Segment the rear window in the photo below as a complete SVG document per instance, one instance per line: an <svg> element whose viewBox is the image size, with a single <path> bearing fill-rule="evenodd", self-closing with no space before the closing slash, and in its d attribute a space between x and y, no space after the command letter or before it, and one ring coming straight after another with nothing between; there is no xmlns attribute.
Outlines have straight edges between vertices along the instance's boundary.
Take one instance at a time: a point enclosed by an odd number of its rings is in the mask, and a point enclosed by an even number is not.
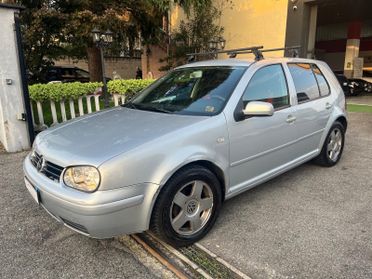
<svg viewBox="0 0 372 279"><path fill-rule="evenodd" d="M318 83L320 94L322 96L326 96L330 93L330 89L328 84L324 76L318 67L314 63L313 66L313 71L315 76Z"/></svg>
<svg viewBox="0 0 372 279"><path fill-rule="evenodd" d="M296 88L298 103L300 103L313 100L330 94L330 87L321 71L318 66L314 64L304 63L289 63L288 66Z"/></svg>
<svg viewBox="0 0 372 279"><path fill-rule="evenodd" d="M297 94L298 103L300 103L316 99L320 96L317 82L311 68L311 65L306 63L289 63L288 66L294 82Z"/></svg>

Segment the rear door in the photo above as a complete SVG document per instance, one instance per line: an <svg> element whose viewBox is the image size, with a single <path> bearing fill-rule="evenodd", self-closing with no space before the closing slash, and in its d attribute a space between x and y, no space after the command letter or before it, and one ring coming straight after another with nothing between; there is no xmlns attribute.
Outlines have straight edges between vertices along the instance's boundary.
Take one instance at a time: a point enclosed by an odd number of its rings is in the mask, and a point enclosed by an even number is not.
<svg viewBox="0 0 372 279"><path fill-rule="evenodd" d="M298 140L297 144L300 151L301 149L304 155L308 155L310 156L317 153L321 138L330 116L333 108L333 103L330 92L330 87L319 67L313 63L287 63L290 75L293 80L297 98L297 102L295 115L296 119L296 125L298 136Z"/></svg>

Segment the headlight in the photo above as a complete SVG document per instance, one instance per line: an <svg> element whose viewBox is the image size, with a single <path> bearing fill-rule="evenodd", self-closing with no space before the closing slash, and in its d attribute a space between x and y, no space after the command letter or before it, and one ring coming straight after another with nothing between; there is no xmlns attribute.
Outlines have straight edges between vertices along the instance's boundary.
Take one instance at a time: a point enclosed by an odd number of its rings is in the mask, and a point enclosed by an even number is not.
<svg viewBox="0 0 372 279"><path fill-rule="evenodd" d="M74 167L70 167L66 169L63 179L65 184L70 187L87 192L91 192L95 191L98 187L100 182L100 176L99 172L95 167L89 166L76 166Z"/></svg>

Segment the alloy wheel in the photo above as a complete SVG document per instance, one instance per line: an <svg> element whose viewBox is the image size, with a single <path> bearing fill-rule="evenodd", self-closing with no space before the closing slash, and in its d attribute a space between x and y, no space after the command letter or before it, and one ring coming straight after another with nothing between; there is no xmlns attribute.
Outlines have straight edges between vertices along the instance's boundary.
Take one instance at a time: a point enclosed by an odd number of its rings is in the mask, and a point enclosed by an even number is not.
<svg viewBox="0 0 372 279"><path fill-rule="evenodd" d="M342 134L341 130L338 128L334 128L329 137L329 140L327 146L327 154L330 160L334 162L336 162L338 159L341 152L342 146L342 140L343 142Z"/></svg>
<svg viewBox="0 0 372 279"><path fill-rule="evenodd" d="M206 182L199 180L195 180L183 185L174 197L170 209L170 216L172 228L179 234L185 236L195 234L203 228L211 217L213 206L213 193L210 186Z"/></svg>

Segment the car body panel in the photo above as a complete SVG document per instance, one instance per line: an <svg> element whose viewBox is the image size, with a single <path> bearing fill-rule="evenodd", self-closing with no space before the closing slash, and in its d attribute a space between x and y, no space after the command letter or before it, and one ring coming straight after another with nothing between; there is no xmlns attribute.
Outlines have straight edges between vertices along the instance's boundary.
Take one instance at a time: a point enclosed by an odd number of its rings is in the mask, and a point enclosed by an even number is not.
<svg viewBox="0 0 372 279"><path fill-rule="evenodd" d="M36 143L39 150L45 158L51 160L56 164L64 167L68 165L92 165L97 167L105 161L111 158L135 149L144 144L160 137L164 137L170 133L177 133L177 131L206 119L206 117L179 115L171 115L146 111L135 110L123 107L114 107L116 108L106 110L83 117L66 123L47 130L40 135L40 139Z"/></svg>

